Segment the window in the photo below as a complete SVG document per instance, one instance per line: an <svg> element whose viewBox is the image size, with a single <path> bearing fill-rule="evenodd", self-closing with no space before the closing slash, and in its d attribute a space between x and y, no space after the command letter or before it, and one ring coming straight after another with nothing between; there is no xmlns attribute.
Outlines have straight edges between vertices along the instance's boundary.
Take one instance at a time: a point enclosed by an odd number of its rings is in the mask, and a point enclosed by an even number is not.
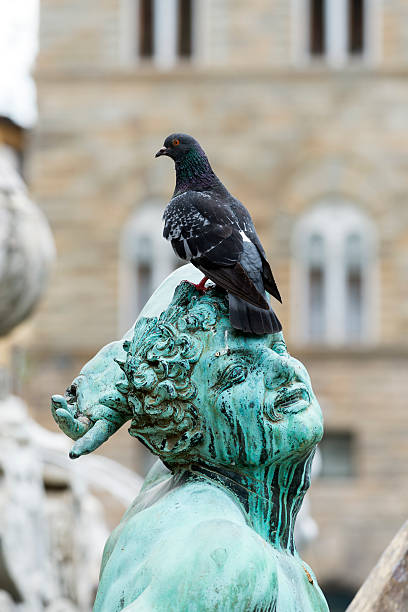
<svg viewBox="0 0 408 612"><path fill-rule="evenodd" d="M346 287L345 294L346 303L345 308L345 328L347 338L360 340L362 334L363 324L363 265L364 257L362 239L360 234L351 233L346 237L345 260Z"/></svg>
<svg viewBox="0 0 408 612"><path fill-rule="evenodd" d="M310 21L309 26L309 34L310 38L309 42L310 54L317 56L323 55L325 48L325 0L310 0L310 12L309 17Z"/></svg>
<svg viewBox="0 0 408 612"><path fill-rule="evenodd" d="M122 55L126 61L137 59L152 61L158 67L163 69L170 68L176 64L178 60L190 60L193 54L193 35L194 5L197 0L122 0L122 24L123 28Z"/></svg>
<svg viewBox="0 0 408 612"><path fill-rule="evenodd" d="M292 249L293 254L292 277L292 330L296 341L319 344L345 345L363 343L373 341L375 334L376 304L377 291L375 233L371 222L355 207L348 203L335 198L332 203L324 202L316 205L299 221L294 230Z"/></svg>
<svg viewBox="0 0 408 612"><path fill-rule="evenodd" d="M178 5L178 57L189 58L192 54L192 0L179 0Z"/></svg>
<svg viewBox="0 0 408 612"><path fill-rule="evenodd" d="M348 0L348 16L349 20L348 25L348 30L349 34L348 39L348 50L350 54L362 54L364 50L364 24L365 4L365 0Z"/></svg>
<svg viewBox="0 0 408 612"><path fill-rule="evenodd" d="M308 308L309 314L309 319L308 324L310 337L318 339L323 339L324 335L325 325L324 298L325 291L324 287L325 281L324 277L325 273L323 263L325 259L324 254L324 240L322 236L318 234L312 234L308 242L308 255L309 264L308 268L309 300Z"/></svg>
<svg viewBox="0 0 408 612"><path fill-rule="evenodd" d="M378 55L378 46L380 38L379 15L379 0L293 0L292 4L293 8L293 42L297 64L309 59L319 59L334 67L340 67L355 59L374 60L374 55Z"/></svg>
<svg viewBox="0 0 408 612"><path fill-rule="evenodd" d="M139 56L145 58L151 58L153 55L153 38L154 34L153 30L154 18L154 2L151 0L139 0Z"/></svg>
<svg viewBox="0 0 408 612"><path fill-rule="evenodd" d="M133 272L135 281L133 285L135 293L133 300L137 313L141 311L146 302L147 302L153 291L153 255L154 251L151 236L141 233L136 246L134 268Z"/></svg>
<svg viewBox="0 0 408 612"><path fill-rule="evenodd" d="M154 291L163 280L183 262L176 257L170 245L162 236L162 220L163 206L161 201L150 200L135 212L126 223L121 234L120 245L119 294L119 330L121 335L131 327L140 312Z"/></svg>
<svg viewBox="0 0 408 612"><path fill-rule="evenodd" d="M350 477L354 476L354 464L355 442L353 433L349 431L326 431L321 442L320 441L319 447L321 454L321 466L320 477L327 478Z"/></svg>

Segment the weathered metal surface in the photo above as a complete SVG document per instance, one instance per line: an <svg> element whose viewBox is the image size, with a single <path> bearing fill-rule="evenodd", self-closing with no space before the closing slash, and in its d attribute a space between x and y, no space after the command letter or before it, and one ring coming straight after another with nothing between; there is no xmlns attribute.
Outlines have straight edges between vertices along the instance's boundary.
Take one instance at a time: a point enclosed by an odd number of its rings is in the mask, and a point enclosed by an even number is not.
<svg viewBox="0 0 408 612"><path fill-rule="evenodd" d="M91 452L127 421L131 420L130 433L138 438L171 469L171 473L158 461L139 494L106 544L94 612L115 612L121 610L232 611L328 611L327 605L311 568L301 560L295 548L293 531L298 510L309 484L312 457L323 432L321 412L305 367L288 354L282 333L258 337L236 332L229 324L225 295L213 287L203 296L180 278L196 279L188 265L170 277L153 296L123 344L111 343L86 365L65 398L54 395L52 410L58 425L75 441L72 457Z"/></svg>
<svg viewBox="0 0 408 612"><path fill-rule="evenodd" d="M408 610L408 520L393 539L382 555L348 608L346 612L404 612Z"/></svg>

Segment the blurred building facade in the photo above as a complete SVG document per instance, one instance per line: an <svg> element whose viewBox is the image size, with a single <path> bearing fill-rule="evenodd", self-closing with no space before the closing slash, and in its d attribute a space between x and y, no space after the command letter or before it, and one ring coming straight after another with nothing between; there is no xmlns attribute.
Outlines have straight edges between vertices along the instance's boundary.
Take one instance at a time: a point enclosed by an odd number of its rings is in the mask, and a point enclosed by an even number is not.
<svg viewBox="0 0 408 612"><path fill-rule="evenodd" d="M326 437L322 444L323 470L311 493L312 511L321 531L319 537L304 554L317 573L322 586L346 593L358 587L406 516L407 426L405 417L408 352L408 156L408 0L400 0L184 0L88 0L42 0L40 50L37 68L40 120L33 138L28 170L32 191L51 223L57 245L58 262L50 290L36 317L24 388L41 422L48 422L48 394L61 391L99 347L124 333L157 283L179 263L161 237L161 213L174 185L173 166L166 160L152 158L167 134L176 131L191 133L203 144L215 169L229 189L246 204L252 214L285 300L279 311L291 352L306 362L325 415ZM125 430L101 450L130 466L140 466L141 452Z"/></svg>

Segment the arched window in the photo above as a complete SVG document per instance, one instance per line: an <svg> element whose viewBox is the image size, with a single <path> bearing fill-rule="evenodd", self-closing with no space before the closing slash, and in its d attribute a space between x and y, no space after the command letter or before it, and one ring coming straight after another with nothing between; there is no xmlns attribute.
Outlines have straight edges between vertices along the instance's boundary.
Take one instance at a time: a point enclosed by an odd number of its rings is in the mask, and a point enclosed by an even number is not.
<svg viewBox="0 0 408 612"><path fill-rule="evenodd" d="M163 203L152 199L147 202L132 215L123 228L120 240L119 299L119 332L123 333L132 326L137 316L153 292L166 276L183 263L174 253L170 245L162 236L162 225Z"/></svg>
<svg viewBox="0 0 408 612"><path fill-rule="evenodd" d="M293 255L291 303L292 301L292 328L296 340L309 343L325 343L335 345L370 342L374 339L377 302L376 258L375 232L372 224L361 211L349 203L335 198L334 202L320 202L300 219L294 230L292 247Z"/></svg>
<svg viewBox="0 0 408 612"><path fill-rule="evenodd" d="M194 5L197 0L122 0L122 17L124 33L123 50L126 59L137 58L144 60L150 60L160 68L171 68L179 59L188 60L193 56L193 33Z"/></svg>

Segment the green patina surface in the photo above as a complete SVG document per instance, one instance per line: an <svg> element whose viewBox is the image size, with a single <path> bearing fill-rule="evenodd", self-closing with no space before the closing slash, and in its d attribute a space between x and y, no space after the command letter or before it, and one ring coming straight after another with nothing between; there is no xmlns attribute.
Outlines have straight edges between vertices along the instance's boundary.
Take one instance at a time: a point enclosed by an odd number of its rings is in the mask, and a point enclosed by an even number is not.
<svg viewBox="0 0 408 612"><path fill-rule="evenodd" d="M276 611L289 612L328 611L327 605L311 569L298 557L293 536L295 519L310 481L310 467L315 448L323 433L322 416L305 367L288 354L282 333L262 337L239 333L230 327L225 294L212 287L203 297L189 283L178 283L183 278L196 279L189 265L171 275L153 296L124 342L107 345L83 369L65 398L53 396L53 415L63 431L75 440L72 457L91 452L127 421L131 421L129 432L160 458L144 482L144 487L108 540L104 554L94 612L143 611Z"/></svg>

